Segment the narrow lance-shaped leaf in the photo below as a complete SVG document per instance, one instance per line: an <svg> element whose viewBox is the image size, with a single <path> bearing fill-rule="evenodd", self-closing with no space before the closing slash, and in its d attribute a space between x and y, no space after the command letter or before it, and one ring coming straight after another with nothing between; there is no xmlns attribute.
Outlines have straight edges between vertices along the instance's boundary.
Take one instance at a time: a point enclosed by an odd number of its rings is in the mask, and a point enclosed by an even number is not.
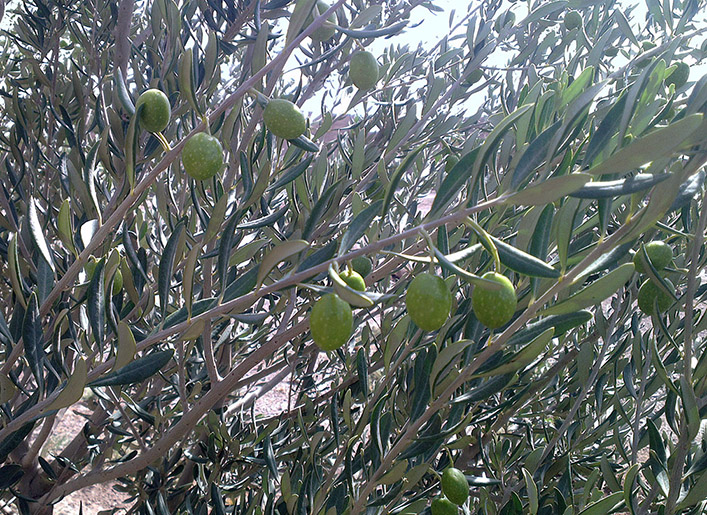
<svg viewBox="0 0 707 515"><path fill-rule="evenodd" d="M174 350L166 350L152 353L142 357L115 371L99 379L88 384L88 386L94 387L103 386L114 386L138 383L146 380L155 374L167 364L174 354Z"/></svg>
<svg viewBox="0 0 707 515"><path fill-rule="evenodd" d="M280 177L271 185L266 190L266 192L275 192L280 188L291 182L304 173L312 163L314 156L311 155L284 171Z"/></svg>
<svg viewBox="0 0 707 515"><path fill-rule="evenodd" d="M300 136L294 139L287 140L288 142L297 147L308 152L316 153L320 151L319 146L304 135L300 135Z"/></svg>
<svg viewBox="0 0 707 515"><path fill-rule="evenodd" d="M51 253L43 233L39 220L36 206L34 198L31 198L29 202L28 211L28 219L30 234L35 245L41 256L49 266L52 272L55 273L55 268Z"/></svg>
<svg viewBox="0 0 707 515"><path fill-rule="evenodd" d="M632 240L637 238L646 230L651 227L664 216L678 195L680 187L690 170L684 169L675 173L667 180L653 189L648 204L641 214L631 220L632 226L630 230L622 240L622 243L628 240Z"/></svg>
<svg viewBox="0 0 707 515"><path fill-rule="evenodd" d="M87 363L83 358L79 358L75 365L74 369L65 386L54 400L46 409L48 411L61 409L72 405L77 402L82 398L87 376Z"/></svg>
<svg viewBox="0 0 707 515"><path fill-rule="evenodd" d="M361 30L353 30L343 27L339 27L338 30L351 37L360 39L386 36L395 34L399 32L407 25L408 21L402 21L381 29Z"/></svg>
<svg viewBox="0 0 707 515"><path fill-rule="evenodd" d="M706 470L690 488L687 494L676 507L676 511L680 512L689 507L697 504L703 501L707 496L707 472Z"/></svg>
<svg viewBox="0 0 707 515"><path fill-rule="evenodd" d="M558 336L563 333L569 330L588 322L593 319L593 315L590 311L582 310L577 312L558 315L553 315L545 317L540 321L528 324L522 329L515 333L508 341L509 346L521 345L527 343L541 334L548 328L554 328L554 336Z"/></svg>
<svg viewBox="0 0 707 515"><path fill-rule="evenodd" d="M199 114L202 114L195 95L195 90L196 88L194 79L193 52L193 48L187 48L180 57L178 64L178 81L180 93L189 103L194 111Z"/></svg>
<svg viewBox="0 0 707 515"><path fill-rule="evenodd" d="M250 269L228 285L223 296L223 301L227 302L241 296L245 295L253 290L257 284L256 280L258 268L257 266ZM202 301L198 301L194 304L193 311L195 317L197 312L197 304Z"/></svg>
<svg viewBox="0 0 707 515"><path fill-rule="evenodd" d="M385 153L387 153L396 148L403 138L407 137L408 133L417 122L417 106L413 103L412 105L408 105L407 113L398 123L386 146Z"/></svg>
<svg viewBox="0 0 707 515"><path fill-rule="evenodd" d="M578 97L588 86L591 82L594 75L594 68L591 66L582 71L562 93L562 97L560 101L561 105L567 105Z"/></svg>
<svg viewBox="0 0 707 515"><path fill-rule="evenodd" d="M504 265L513 270L527 276L534 277L559 278L560 272L545 262L530 254L524 252L517 248L489 235L490 239L494 243L499 255L499 259Z"/></svg>
<svg viewBox="0 0 707 515"><path fill-rule="evenodd" d="M67 249L75 253L75 248L73 240L73 236L74 234L71 221L71 211L70 202L67 197L62 203L57 216L57 226L59 238Z"/></svg>
<svg viewBox="0 0 707 515"><path fill-rule="evenodd" d="M557 237L557 248L561 267L563 271L566 269L569 249L569 243L573 233L575 220L582 200L572 198L568 198L564 203L558 212L557 217L557 227L556 231Z"/></svg>
<svg viewBox="0 0 707 515"><path fill-rule="evenodd" d="M616 492L590 505L579 513L581 515L605 515L609 513L623 501L623 492Z"/></svg>
<svg viewBox="0 0 707 515"><path fill-rule="evenodd" d="M390 485L394 484L403 478L407 470L408 464L408 460L402 460L396 462L388 472L384 474L378 482L385 485Z"/></svg>
<svg viewBox="0 0 707 515"><path fill-rule="evenodd" d="M211 498L211 505L213 508L212 514L216 515L226 515L226 508L219 488L216 482L211 482L210 490ZM269 436L265 439L269 441ZM277 471L275 471L276 476Z"/></svg>
<svg viewBox="0 0 707 515"><path fill-rule="evenodd" d="M441 267L445 270L456 275L457 275L471 284L485 288L492 291L499 291L502 287L502 285L495 281L491 281L471 273L457 266L451 261L438 248L434 247L433 249L436 259Z"/></svg>
<svg viewBox="0 0 707 515"><path fill-rule="evenodd" d="M236 229L254 229L271 226L286 214L290 209L290 205L286 203L284 206L263 217L245 222L236 226Z"/></svg>
<svg viewBox="0 0 707 515"><path fill-rule="evenodd" d="M36 281L37 285L36 292L37 292L40 305L43 303L53 288L54 284L54 275L51 269L44 259L40 259L37 265Z"/></svg>
<svg viewBox="0 0 707 515"><path fill-rule="evenodd" d="M555 134L562 124L561 119L546 129L531 142L523 154L513 172L511 186L515 189L536 169L543 163L546 158L549 145Z"/></svg>
<svg viewBox="0 0 707 515"><path fill-rule="evenodd" d="M539 312L539 314L546 315L556 315L574 312L599 303L613 294L625 283L629 280L635 271L633 263L625 263L564 300Z"/></svg>
<svg viewBox="0 0 707 515"><path fill-rule="evenodd" d="M633 495L634 485L635 479L640 469L640 464L633 464L626 473L624 477L624 501L627 507L631 507L632 506L631 502L634 497Z"/></svg>
<svg viewBox="0 0 707 515"><path fill-rule="evenodd" d="M114 88L117 98L125 111L132 116L135 112L135 107L128 89L120 66L115 66L114 71L113 82Z"/></svg>
<svg viewBox="0 0 707 515"><path fill-rule="evenodd" d="M307 240L309 239L320 220L326 211L332 198L333 198L336 191L341 183L341 179L327 188L317 201L307 219L302 235L302 239Z"/></svg>
<svg viewBox="0 0 707 515"><path fill-rule="evenodd" d="M553 327L547 329L510 358L509 361L498 366L489 371L477 374L473 377L484 377L509 374L526 366L533 362L537 357L547 346L554 336L555 330Z"/></svg>
<svg viewBox="0 0 707 515"><path fill-rule="evenodd" d="M471 177L471 173L473 166L481 147L477 147L463 156L449 172L442 182L435 196L430 212L429 216L435 216L442 213L458 195L464 183Z"/></svg>
<svg viewBox="0 0 707 515"><path fill-rule="evenodd" d="M86 157L83 172L83 178L96 214L99 227L102 223L102 215L96 189L96 173L95 168L98 157L98 150L101 142L96 142L92 147Z"/></svg>
<svg viewBox="0 0 707 515"><path fill-rule="evenodd" d="M298 0L296 4L293 12L290 17L286 37L285 46L289 46L301 31L305 24L309 15L312 13L316 0Z"/></svg>
<svg viewBox="0 0 707 515"><path fill-rule="evenodd" d="M393 173L387 186L384 202L381 211L381 212L384 217L389 208L397 187L403 175L413 164L417 156L426 146L426 144L422 144L417 147L407 154L401 163Z"/></svg>
<svg viewBox="0 0 707 515"><path fill-rule="evenodd" d="M270 180L271 162L267 161L260 167L257 179L250 194L240 207L243 210L260 201L265 191Z"/></svg>
<svg viewBox="0 0 707 515"><path fill-rule="evenodd" d="M540 205L546 205L562 198L580 189L591 179L591 175L580 173L574 173L564 176L554 177L533 185L511 195L504 200L504 203L516 205L525 205L529 206Z"/></svg>
<svg viewBox="0 0 707 515"><path fill-rule="evenodd" d="M189 316L191 316L191 312L193 300L193 295L194 277L197 260L202 250L202 242L197 242L189 253L186 260L184 268L182 286L183 288L184 300Z"/></svg>
<svg viewBox="0 0 707 515"><path fill-rule="evenodd" d="M519 22L519 25L526 25L539 20L553 13L566 8L569 3L565 0L557 0L543 4L537 4L540 6L533 11L525 18Z"/></svg>
<svg viewBox="0 0 707 515"><path fill-rule="evenodd" d="M614 181L605 181L589 182L579 189L569 194L577 198L597 199L608 198L631 194L648 189L670 177L670 173L662 174L640 174L627 178Z"/></svg>
<svg viewBox="0 0 707 515"><path fill-rule="evenodd" d="M5 490L17 483L22 478L25 473L20 465L14 464L4 466L0 467L0 490Z"/></svg>
<svg viewBox="0 0 707 515"><path fill-rule="evenodd" d="M292 240L278 244L265 255L260 265L257 278L257 284L260 285L274 267L279 263L292 256L304 250L310 246L309 242L302 240Z"/></svg>
<svg viewBox="0 0 707 515"><path fill-rule="evenodd" d="M657 159L670 156L673 151L701 125L703 116L700 112L686 117L665 127L657 129L642 137L635 140L602 162L586 171L590 174L597 175L609 173L623 173L639 167L644 164Z"/></svg>
<svg viewBox="0 0 707 515"><path fill-rule="evenodd" d="M95 341L100 346L102 346L105 332L105 290L104 286L105 278L105 259L100 259L97 264L87 290L87 310L89 320Z"/></svg>
<svg viewBox="0 0 707 515"><path fill-rule="evenodd" d="M165 245L159 265L158 278L158 293L160 301L161 314L164 316L168 305L169 293L173 271L174 262L178 248L178 244L181 233L186 221L183 217L175 226L173 232Z"/></svg>
<svg viewBox="0 0 707 515"><path fill-rule="evenodd" d="M207 243L217 235L225 218L225 215L228 207L229 195L224 192L216 203L210 217L209 221L203 241L203 243Z"/></svg>
<svg viewBox="0 0 707 515"><path fill-rule="evenodd" d="M2 463L6 460L8 455L19 446L32 431L36 422L31 422L24 425L19 429L8 436L4 440L0 442L0 463Z"/></svg>
<svg viewBox="0 0 707 515"><path fill-rule="evenodd" d="M670 390L672 390L675 395L680 396L679 390L675 384L669 376L667 371L658 351L656 340L658 338L650 338L649 340L652 347L651 360L658 376Z"/></svg>
<svg viewBox="0 0 707 515"><path fill-rule="evenodd" d="M681 208L688 204L697 194L701 189L705 181L706 174L704 170L701 170L690 177L680 185L677 195L669 208L669 211L673 211Z"/></svg>
<svg viewBox="0 0 707 515"><path fill-rule="evenodd" d="M365 234L366 230L370 228L371 223L380 212L380 207L383 200L377 200L361 212L352 220L343 236L342 236L338 254L340 256L348 252L356 242Z"/></svg>
<svg viewBox="0 0 707 515"><path fill-rule="evenodd" d="M367 357L365 352L363 348L360 348L357 354L357 371L359 380L364 396L367 397L369 393L368 372L368 366Z"/></svg>
<svg viewBox="0 0 707 515"><path fill-rule="evenodd" d="M136 343L135 338L129 326L125 322L121 321L118 325L117 344L114 364L112 370L117 370L129 364L134 358L136 351Z"/></svg>
<svg viewBox="0 0 707 515"><path fill-rule="evenodd" d="M535 515L538 510L538 491L537 486L530 472L524 468L522 468L524 478L529 500L528 513L531 515Z"/></svg>
<svg viewBox="0 0 707 515"><path fill-rule="evenodd" d="M256 73L265 66L267 58L267 45L270 32L270 25L266 22L261 25L253 47L253 51L251 61L251 73L254 74ZM255 86L257 90L262 90L262 78L260 83Z"/></svg>
<svg viewBox="0 0 707 515"><path fill-rule="evenodd" d="M486 163L493 149L495 149L501 139L518 119L535 106L532 105L524 105L512 112L496 125L492 132L486 138L474 163L471 176L474 183L482 168Z"/></svg>
<svg viewBox="0 0 707 515"><path fill-rule="evenodd" d="M40 316L37 296L34 290L30 295L24 318L22 334L25 354L31 370L37 382L40 393L44 390L43 364L45 356L43 344L42 324Z"/></svg>
<svg viewBox="0 0 707 515"><path fill-rule="evenodd" d="M10 277L10 281L13 290L22 307L26 307L26 303L25 294L22 286L23 282L20 273L18 248L17 241L20 235L16 234L9 239L7 252L8 266L8 270Z"/></svg>
<svg viewBox="0 0 707 515"><path fill-rule="evenodd" d="M465 221L468 226L472 229L485 249L490 253L497 267L500 265L500 259L497 247L490 234L481 226L469 217L467 217Z"/></svg>
<svg viewBox="0 0 707 515"><path fill-rule="evenodd" d="M694 440L698 433L699 433L701 421L697 399L692 385L686 379L684 375L681 375L680 380L680 392L688 427L688 434L690 441Z"/></svg>
<svg viewBox="0 0 707 515"><path fill-rule="evenodd" d="M142 109L144 109L144 104L141 104L136 115L131 117L126 133L125 140L125 171L131 191L135 184L138 149L138 125L139 114Z"/></svg>
<svg viewBox="0 0 707 515"><path fill-rule="evenodd" d="M562 141L570 137L573 133L577 131L577 124L582 122L589 108L597 94L604 88L606 82L601 82L591 86L570 104L565 115L565 119L562 130L557 132L549 146L549 153L554 154Z"/></svg>
<svg viewBox="0 0 707 515"><path fill-rule="evenodd" d="M17 388L14 383L9 376L1 372L0 373L0 404L3 404L11 400L17 390Z"/></svg>
<svg viewBox="0 0 707 515"><path fill-rule="evenodd" d="M627 95L623 93L602 120L597 129L592 136L587 146L584 157L585 164L591 166L597 156L606 151L607 147L618 129L620 124L623 111L625 107Z"/></svg>

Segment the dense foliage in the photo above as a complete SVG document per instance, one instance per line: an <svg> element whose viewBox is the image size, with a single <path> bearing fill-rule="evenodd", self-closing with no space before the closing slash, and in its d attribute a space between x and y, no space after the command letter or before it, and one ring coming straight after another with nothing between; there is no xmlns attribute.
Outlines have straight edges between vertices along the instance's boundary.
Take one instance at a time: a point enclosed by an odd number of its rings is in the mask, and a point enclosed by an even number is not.
<svg viewBox="0 0 707 515"><path fill-rule="evenodd" d="M53 513L53 504L74 491L112 480L136 513L454 513L507 514L704 513L707 504L707 357L704 271L707 77L694 76L707 55L704 0L648 1L645 19L611 0L475 2L444 15L434 1L304 0L82 0L30 0L9 7L3 18L0 93L0 260L0 500L23 513ZM59 418L80 403L91 410L83 429L61 448L49 453L46 445ZM449 29L431 46L410 43L413 19L449 16ZM262 411L276 387L288 394L273 416ZM665 241L672 251L654 260L652 241ZM422 279L406 299L406 290L414 277Z"/></svg>

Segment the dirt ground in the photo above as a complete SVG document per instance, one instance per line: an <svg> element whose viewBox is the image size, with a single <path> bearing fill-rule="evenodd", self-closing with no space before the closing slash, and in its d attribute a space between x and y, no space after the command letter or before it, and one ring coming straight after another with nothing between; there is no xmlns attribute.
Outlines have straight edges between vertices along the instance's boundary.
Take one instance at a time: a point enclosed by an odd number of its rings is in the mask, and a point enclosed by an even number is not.
<svg viewBox="0 0 707 515"><path fill-rule="evenodd" d="M73 493L60 501L55 507L55 515L77 515L82 505L84 515L122 515L127 514L130 506L123 501L126 496L121 492L114 490L114 481L103 484L95 485ZM70 409L65 411L58 420L42 454L46 458L51 459L51 454L59 452L82 430L85 420L80 413L89 414L88 408L80 404ZM266 416L274 416L287 409L290 383L286 378L269 392L258 399L255 405L255 412ZM0 507L0 514L14 515L18 513L13 506Z"/></svg>

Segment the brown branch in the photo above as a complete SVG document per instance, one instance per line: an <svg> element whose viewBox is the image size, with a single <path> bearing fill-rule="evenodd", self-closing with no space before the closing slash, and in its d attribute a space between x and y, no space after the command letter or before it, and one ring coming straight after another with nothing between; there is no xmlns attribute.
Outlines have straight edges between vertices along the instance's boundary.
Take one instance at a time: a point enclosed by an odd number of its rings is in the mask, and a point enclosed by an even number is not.
<svg viewBox="0 0 707 515"><path fill-rule="evenodd" d="M134 6L134 0L122 0L119 5L116 25L114 30L115 46L115 67L120 69L125 78L127 75L127 67L130 56L131 44L129 39L131 22Z"/></svg>

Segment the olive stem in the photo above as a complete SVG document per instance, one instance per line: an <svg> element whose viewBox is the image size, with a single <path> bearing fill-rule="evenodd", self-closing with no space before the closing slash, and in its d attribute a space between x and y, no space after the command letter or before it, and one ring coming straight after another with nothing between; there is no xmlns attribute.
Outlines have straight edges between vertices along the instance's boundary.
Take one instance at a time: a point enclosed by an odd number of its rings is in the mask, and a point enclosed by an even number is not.
<svg viewBox="0 0 707 515"><path fill-rule="evenodd" d="M434 274L434 264L436 261L435 250L435 246L429 234L425 229L421 227L420 229L420 233L426 241L427 245L427 249L430 257L430 261L428 264L428 268L430 273Z"/></svg>
<svg viewBox="0 0 707 515"><path fill-rule="evenodd" d="M171 147L169 143L166 139L162 132L156 132L152 134L158 139L162 146L164 151L167 153L171 152Z"/></svg>
<svg viewBox="0 0 707 515"><path fill-rule="evenodd" d="M467 225L471 227L480 239L486 240L489 248L486 249L491 253L494 263L494 268L497 273L500 273L501 267L500 256L499 258L498 250L486 231L476 222L470 217L466 217L465 222Z"/></svg>

